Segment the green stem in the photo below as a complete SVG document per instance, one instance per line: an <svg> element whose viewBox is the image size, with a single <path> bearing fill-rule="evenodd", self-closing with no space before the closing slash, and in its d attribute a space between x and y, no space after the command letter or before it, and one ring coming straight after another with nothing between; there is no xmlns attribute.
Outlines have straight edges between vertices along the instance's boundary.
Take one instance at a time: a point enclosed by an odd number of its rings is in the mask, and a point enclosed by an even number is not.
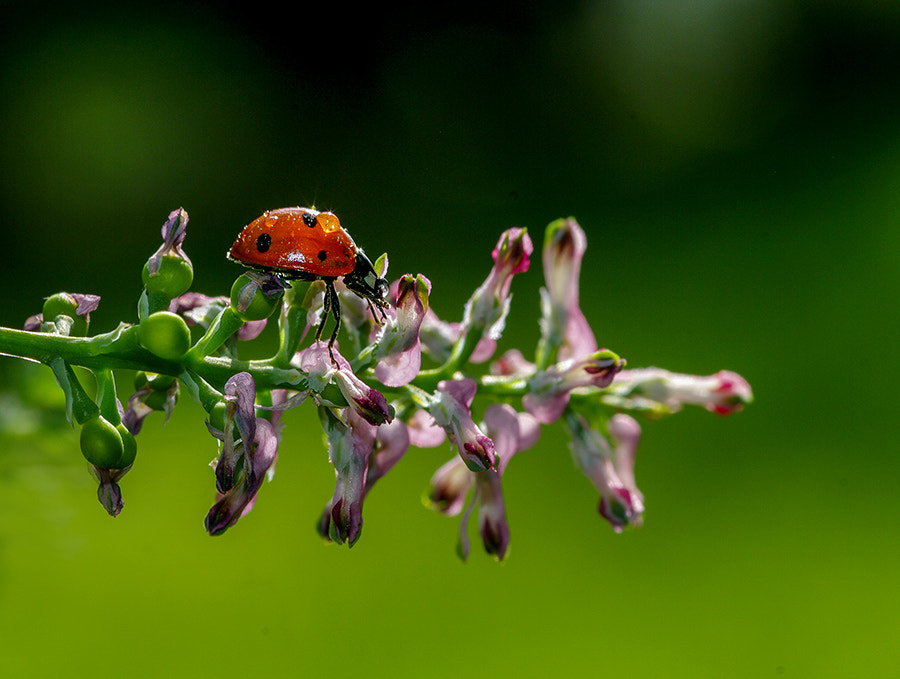
<svg viewBox="0 0 900 679"><path fill-rule="evenodd" d="M114 331L89 338L65 336L0 327L0 353L16 357L30 359L49 365L57 359L93 370L106 368L143 370L170 375L177 375L182 371L177 362L159 358L141 347L137 338L137 327L122 325Z"/></svg>
<svg viewBox="0 0 900 679"><path fill-rule="evenodd" d="M286 305L279 319L280 329L280 339L279 348L272 361L277 365L284 367L288 366L296 351L305 329L306 317L306 310L291 303Z"/></svg>
<svg viewBox="0 0 900 679"><path fill-rule="evenodd" d="M70 365L61 358L57 358L48 362L49 367L53 370L58 383L63 390L66 398L66 410L69 421L73 419L80 424L96 416L99 410L95 402L88 396Z"/></svg>
<svg viewBox="0 0 900 679"><path fill-rule="evenodd" d="M210 354L218 349L233 335L240 329L244 322L237 313L229 306L222 310L210 325L206 332L189 351L186 357L187 360L196 359Z"/></svg>

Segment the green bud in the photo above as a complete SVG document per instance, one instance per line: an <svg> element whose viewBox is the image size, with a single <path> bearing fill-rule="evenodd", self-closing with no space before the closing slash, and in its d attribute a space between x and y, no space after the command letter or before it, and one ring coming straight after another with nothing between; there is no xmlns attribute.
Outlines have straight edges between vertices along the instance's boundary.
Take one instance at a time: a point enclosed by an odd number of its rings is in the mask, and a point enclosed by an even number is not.
<svg viewBox="0 0 900 679"><path fill-rule="evenodd" d="M193 273L191 264L180 256L168 254L160 258L158 270L152 275L149 270L149 261L144 267L142 273L142 280L148 292L157 292L163 294L169 299L173 299L187 292L193 282Z"/></svg>
<svg viewBox="0 0 900 679"><path fill-rule="evenodd" d="M190 347L191 339L190 331L185 321L179 315L166 311L160 311L151 314L138 325L137 332L140 345L160 358L171 360L176 360L185 354Z"/></svg>
<svg viewBox="0 0 900 679"><path fill-rule="evenodd" d="M72 317L76 317L77 302L72 296L66 293L57 293L45 299L42 310L45 320L51 320L59 315L64 315Z"/></svg>
<svg viewBox="0 0 900 679"><path fill-rule="evenodd" d="M245 322L262 320L271 316L281 300L283 293L271 296L263 291L258 280L247 274L243 274L235 280L231 290L231 306Z"/></svg>
<svg viewBox="0 0 900 679"><path fill-rule="evenodd" d="M73 296L67 293L58 293L46 298L42 311L44 321L49 322L53 322L59 316L65 316L72 319L73 324L69 333L74 336L84 336L87 331L87 319L77 314L78 302Z"/></svg>
<svg viewBox="0 0 900 679"><path fill-rule="evenodd" d="M83 455L90 463L99 468L120 469L122 461L125 457L125 447L122 436L116 427L99 414L83 423L80 435L80 444Z"/></svg>

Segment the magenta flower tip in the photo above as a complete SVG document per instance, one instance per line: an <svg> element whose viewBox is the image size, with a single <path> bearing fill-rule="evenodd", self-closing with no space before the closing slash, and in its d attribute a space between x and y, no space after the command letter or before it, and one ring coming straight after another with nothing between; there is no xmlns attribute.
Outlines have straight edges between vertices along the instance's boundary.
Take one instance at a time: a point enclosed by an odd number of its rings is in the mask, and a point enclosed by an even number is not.
<svg viewBox="0 0 900 679"><path fill-rule="evenodd" d="M526 272L530 265L530 257L533 252L533 245L526 229L517 227L509 229L502 234L495 248L492 252L492 257L497 267L506 270L508 275Z"/></svg>

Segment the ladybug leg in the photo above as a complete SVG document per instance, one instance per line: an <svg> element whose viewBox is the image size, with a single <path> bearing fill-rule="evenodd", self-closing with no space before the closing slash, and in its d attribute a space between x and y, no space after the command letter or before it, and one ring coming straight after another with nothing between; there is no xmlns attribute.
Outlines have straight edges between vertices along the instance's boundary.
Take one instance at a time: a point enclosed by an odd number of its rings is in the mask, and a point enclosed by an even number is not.
<svg viewBox="0 0 900 679"><path fill-rule="evenodd" d="M332 300L331 294L332 286L328 281L325 281L325 288L323 300L323 306L321 320L317 328L315 335L315 340L318 341L320 340L331 310Z"/></svg>
<svg viewBox="0 0 900 679"><path fill-rule="evenodd" d="M322 321L317 331L316 339L319 340L330 310L335 322L335 326L328 343L329 356L333 365L338 366L338 363L334 357L333 346L338 336L341 324L341 316L340 303L332 278L325 281L326 287Z"/></svg>
<svg viewBox="0 0 900 679"><path fill-rule="evenodd" d="M335 321L335 326L328 344L329 352L332 362L336 367L338 365L333 354L333 346L337 338L341 325L341 317L340 304L335 289L331 287L333 298L331 310Z"/></svg>

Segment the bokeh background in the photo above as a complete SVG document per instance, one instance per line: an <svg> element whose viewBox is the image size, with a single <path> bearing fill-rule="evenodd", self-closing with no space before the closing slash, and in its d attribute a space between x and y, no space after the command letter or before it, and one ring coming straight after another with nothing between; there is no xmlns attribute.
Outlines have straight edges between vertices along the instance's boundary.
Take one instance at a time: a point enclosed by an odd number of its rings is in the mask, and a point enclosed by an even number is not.
<svg viewBox="0 0 900 679"><path fill-rule="evenodd" d="M463 3L449 5L293 3L287 7L203 3L91 4L0 3L0 324L17 327L59 289L103 295L91 327L99 332L134 318L142 265L158 245L160 224L180 205L192 216L186 248L195 265L195 290L221 295L238 272L222 255L240 228L266 209L302 203L336 211L372 257L389 252L392 273L423 272L433 281L432 307L452 320L490 267L489 253L502 229L525 225L538 244L548 221L573 214L589 235L581 302L600 342L638 365L705 374L725 368L741 372L754 386L756 403L728 419L692 409L646 427L636 471L647 505L644 528L616 536L595 512L596 494L572 465L561 428L549 427L536 448L517 458L504 479L513 549L502 565L484 556L477 541L466 565L454 556L457 522L426 511L419 499L432 471L450 455L446 449L410 452L367 501L363 539L351 550L322 544L312 527L334 486L312 408L289 412L277 473L250 516L219 539L206 536L201 522L212 500L214 444L198 407L184 399L168 423L151 418L139 438L139 462L122 484L127 508L115 521L104 514L47 370L0 358L0 672L7 677L435 676L826 677L895 676L900 666L896 353L900 193L900 8L874 0L750 0ZM541 274L538 263L517 281L504 348L534 346Z"/></svg>

